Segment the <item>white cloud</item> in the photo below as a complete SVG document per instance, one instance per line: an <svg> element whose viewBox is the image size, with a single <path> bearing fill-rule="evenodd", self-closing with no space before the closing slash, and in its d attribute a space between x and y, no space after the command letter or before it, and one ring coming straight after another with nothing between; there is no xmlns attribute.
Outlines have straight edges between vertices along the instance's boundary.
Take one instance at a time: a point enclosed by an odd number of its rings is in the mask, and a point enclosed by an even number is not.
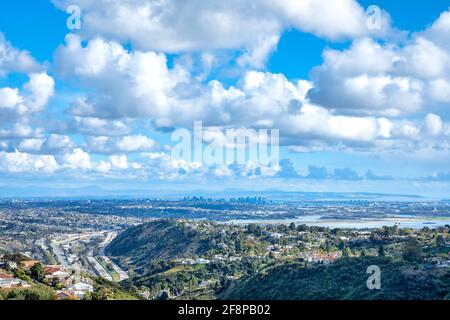
<svg viewBox="0 0 450 320"><path fill-rule="evenodd" d="M326 109L312 105L306 105L301 108L299 113L280 120L280 127L286 128L285 134L300 139L308 138L329 141L353 141L370 142L380 138L390 138L392 124L388 119L382 118L363 117L335 116L331 114Z"/></svg>
<svg viewBox="0 0 450 320"><path fill-rule="evenodd" d="M113 118L166 117L170 112L171 105L170 98L171 94L177 84L184 82L186 75L181 69L168 70L166 63L166 57L162 54L157 54L153 52L128 52L117 43L104 41L99 39L91 41L86 47L82 47L78 36L70 35L66 38L66 46L59 48L56 54L56 62L62 74L70 77L77 75L85 85L95 90L94 95L85 100L76 99L71 110L74 115L82 117Z"/></svg>
<svg viewBox="0 0 450 320"><path fill-rule="evenodd" d="M104 136L96 137L89 137L86 139L87 147L90 152L104 154L136 153L145 152L151 152L157 147L157 143L152 139L142 135L137 135L133 136L125 136L120 138L102 137Z"/></svg>
<svg viewBox="0 0 450 320"><path fill-rule="evenodd" d="M419 80L406 77L392 71L399 60L397 50L379 45L368 39L357 41L350 50L343 52L327 51L321 77L313 83L302 80L292 83L283 75L248 70L236 87L225 88L219 81L211 81L205 85L199 83L178 66L168 70L165 57L154 53L128 52L118 44L97 39L83 48L77 36L69 36L67 45L58 50L59 61L79 75L84 82L97 90L81 104L75 104L71 110L77 122L88 121L93 128L107 126L113 121L120 124L122 120L137 118L151 120L158 126L191 126L195 120L203 120L205 126L275 127L281 129L282 140L286 144L302 146L306 140L313 141L324 140L322 145L341 143L352 145L356 143L374 144L376 140L395 138L395 133L399 133L399 137L418 137L420 130L415 134L416 127L398 125L386 118L418 111L422 104L423 83ZM87 139L88 150L95 153L116 154L135 152L148 152L154 150L155 142L143 136L110 137L104 136L91 137ZM318 101L330 110L310 103L306 97L311 87L327 99ZM99 53L96 57L102 56L106 62L97 61L96 69L84 64L93 51ZM346 111L341 115L333 110ZM344 113L355 113L351 117ZM348 74L342 81L342 74ZM332 103L339 103L334 109Z"/></svg>
<svg viewBox="0 0 450 320"><path fill-rule="evenodd" d="M104 161L100 161L94 165L94 169L96 172L103 173L107 173L111 170L112 166L111 163Z"/></svg>
<svg viewBox="0 0 450 320"><path fill-rule="evenodd" d="M401 59L393 48L384 48L372 40L366 38L355 42L349 50L343 51L327 50L324 55L325 60L323 65L313 70L312 77L315 87L310 91L309 96L313 102L329 108L352 114L396 116L417 111L422 107L423 84L420 80L400 75L395 72L395 64Z"/></svg>
<svg viewBox="0 0 450 320"><path fill-rule="evenodd" d="M331 39L353 38L370 34L380 34L380 31L373 32L367 28L367 16L364 9L354 0L325 0L321 1L311 0L281 0L277 1L265 0L214 0L210 1L196 0L187 1L179 0L154 1L148 0L132 0L117 2L105 0L94 1L76 0L52 0L56 5L64 11L68 5L80 5L83 12L83 26L81 33L88 39L99 35L105 38L123 43L132 43L138 50L174 53L223 49L244 50L244 54L240 62L260 67L276 46L283 32L293 28ZM90 71L102 66L103 60L98 60L93 54L87 57L92 62L99 62L99 64L88 62ZM383 15L381 32L386 33L390 23L387 16Z"/></svg>
<svg viewBox="0 0 450 320"><path fill-rule="evenodd" d="M38 152L42 149L41 148L45 141L45 139L26 139L22 141L21 141L18 147L18 150L22 152L27 152L31 153Z"/></svg>
<svg viewBox="0 0 450 320"><path fill-rule="evenodd" d="M440 117L434 114L428 114L425 120L425 128L428 133L434 136L437 136L441 134L443 129L443 123Z"/></svg>
<svg viewBox="0 0 450 320"><path fill-rule="evenodd" d="M350 49L341 51L335 50L326 50L324 54L324 63L313 70L312 75L314 86L308 96L313 102L339 112L360 115L374 115L395 116L408 115L423 111L424 108L433 108L441 102L446 102L450 100L447 93L450 81L450 47L441 40L445 38L448 15L448 11L431 27L423 32L414 34L406 44L400 45L386 43L382 45L369 38L355 40Z"/></svg>
<svg viewBox="0 0 450 320"><path fill-rule="evenodd" d="M112 155L108 161L93 163L88 153L80 149L70 153L76 146L70 139L57 148L66 154L65 166L108 172L113 169L128 170L134 165L126 158L129 153L155 152L157 145L154 139L133 132L133 126L149 122L159 128L191 126L194 120L202 120L207 128L205 140L228 142L220 133L225 127L244 131L251 128L280 128L282 144L301 151L339 148L404 150L424 146L437 146L437 139L448 140L444 113L434 104L449 102L449 49L441 40L446 31L446 15L424 32L415 34L402 45L385 42L381 44L367 36L366 15L357 2L349 0L327 1L306 1L281 0L277 2L261 0L253 3L251 14L248 1L206 2L195 0L191 2L130 0L126 2L87 1L77 0L85 9L82 35L70 34L55 54L56 66L62 76L77 78L87 93L74 100L70 108L72 130L87 135L84 149L90 153ZM323 64L312 71L312 81L287 79L283 74L240 69L244 76L234 85L229 87L215 80L206 83L207 75L194 73L187 62L181 63L182 56L169 67L165 52L198 51L206 74L217 63L215 49L238 49L237 64L262 68L268 56L275 49L282 32L288 28L295 28L331 39L357 38L348 50L325 50ZM0 90L0 109L15 110L16 114L43 110L54 90L54 80L46 74L30 74L30 80L23 90L4 88ZM164 175L180 175L184 172L196 173L205 169L189 163L170 162L164 165L162 156L156 159ZM36 152L41 136L22 135L21 151ZM172 4L194 11L199 18L187 24L187 16ZM143 19L118 20L132 8L131 4L138 5L134 12ZM104 14L98 21L108 18L108 28L117 23L117 28L107 29L93 20ZM123 44L129 40L137 50L128 50ZM70 164L70 158L80 158L80 166ZM5 139L15 137L4 129L1 133ZM40 150L51 150L48 138ZM217 175L228 173L226 168L217 168ZM255 167L249 166L244 172L255 172ZM247 20L241 18L245 13Z"/></svg>
<svg viewBox="0 0 450 320"><path fill-rule="evenodd" d="M128 153L133 152L145 152L152 151L157 146L156 142L152 139L142 135L138 135L136 136L127 136L120 139L117 143L118 150Z"/></svg>
<svg viewBox="0 0 450 320"><path fill-rule="evenodd" d="M77 169L86 170L92 169L93 165L92 164L91 159L89 154L81 149L77 148L79 149L75 149L70 153L65 154L63 158L64 167L77 170Z"/></svg>
<svg viewBox="0 0 450 320"><path fill-rule="evenodd" d="M178 178L182 176L191 175L200 175L204 174L207 170L207 168L203 167L201 163L195 162L191 162L183 160L173 159L170 155L163 153L145 153L141 155L145 158L144 162L144 166L147 170L147 174L151 177L156 177L162 179L171 179Z"/></svg>
<svg viewBox="0 0 450 320"><path fill-rule="evenodd" d="M450 102L450 80L442 79L438 79L430 82L430 86L429 87L430 91L430 95L439 102Z"/></svg>
<svg viewBox="0 0 450 320"><path fill-rule="evenodd" d="M110 163L111 163L113 168L122 169L128 169L128 159L126 155L113 155L108 159L110 159Z"/></svg>
<svg viewBox="0 0 450 320"><path fill-rule="evenodd" d="M0 31L0 77L5 77L9 72L27 73L40 72L42 68L34 59L29 52L25 51L21 51L15 48L5 39L4 35Z"/></svg>
<svg viewBox="0 0 450 320"><path fill-rule="evenodd" d="M11 109L17 106L17 105L21 105L24 101L24 100L19 94L19 90L16 88L11 88L5 87L7 88L0 88L0 109Z"/></svg>
<svg viewBox="0 0 450 320"><path fill-rule="evenodd" d="M54 93L54 86L55 84L53 78L47 75L47 73L33 73L29 75L29 80L21 91L17 88L12 88L8 87L0 88L0 123L4 122L9 123L13 121L24 121L33 114L42 111L50 98Z"/></svg>
<svg viewBox="0 0 450 320"><path fill-rule="evenodd" d="M71 139L71 138L67 136L54 134L51 134L44 138L35 139L24 139L19 142L17 146L17 149L22 152L34 153L41 154L50 154L52 155L66 153L74 149L76 145Z"/></svg>
<svg viewBox="0 0 450 320"><path fill-rule="evenodd" d="M109 120L101 119L93 117L80 117L74 116L74 123L75 129L79 132L89 135L94 136L122 136L130 133L131 129L127 121L113 120Z"/></svg>
<svg viewBox="0 0 450 320"><path fill-rule="evenodd" d="M25 89L29 91L30 95L26 97L26 103L29 112L36 112L40 111L45 107L48 102L49 98L53 96L55 83L53 78L49 76L45 73L40 73L38 74L34 73L30 74L30 78L29 82L25 85Z"/></svg>
<svg viewBox="0 0 450 320"><path fill-rule="evenodd" d="M45 131L41 128L33 128L30 126L25 124L17 123L12 126L12 127L5 129L0 129L0 138L6 139L25 138L39 138L43 136L44 132Z"/></svg>
<svg viewBox="0 0 450 320"><path fill-rule="evenodd" d="M431 27L425 31L425 36L429 38L433 41L441 46L445 47L450 49L450 44L448 40L450 37L450 10L449 10L442 13L439 18L435 21Z"/></svg>
<svg viewBox="0 0 450 320"><path fill-rule="evenodd" d="M76 147L76 144L72 141L70 137L63 135L51 134L45 141L43 145L42 151L44 152L57 153L66 151L72 149Z"/></svg>
<svg viewBox="0 0 450 320"><path fill-rule="evenodd" d="M58 170L59 167L54 157L46 155L32 155L30 154L17 152L13 153L0 152L0 171L7 173L53 173Z"/></svg>

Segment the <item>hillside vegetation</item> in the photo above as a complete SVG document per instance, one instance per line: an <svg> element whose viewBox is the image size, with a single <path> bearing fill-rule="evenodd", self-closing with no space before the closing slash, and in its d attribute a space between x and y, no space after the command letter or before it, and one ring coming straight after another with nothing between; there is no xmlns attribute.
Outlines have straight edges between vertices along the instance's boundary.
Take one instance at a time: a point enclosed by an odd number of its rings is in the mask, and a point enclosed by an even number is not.
<svg viewBox="0 0 450 320"><path fill-rule="evenodd" d="M181 222L164 220L159 220L134 227L129 229L117 237L106 249L107 255L114 257L120 257L122 262L125 261L138 271L151 261L156 260L167 260L186 257L200 256L207 252L212 246L208 237L194 228L194 227L185 222Z"/></svg>
<svg viewBox="0 0 450 320"><path fill-rule="evenodd" d="M131 278L120 284L132 292L139 292L151 299L222 299L253 300L264 299L275 300L400 299L440 300L450 298L449 227L416 230L385 227L370 232L342 229L332 229L299 225L245 225L223 224L201 221L190 221L160 220L133 227L118 236L105 251L109 256L130 271ZM381 272L381 290L369 290L367 286L367 268L372 265L380 266Z"/></svg>
<svg viewBox="0 0 450 320"><path fill-rule="evenodd" d="M260 274L240 282L228 290L223 298L227 299L258 300L262 299L277 300L374 300L418 300L450 299L450 273L446 271L435 270L421 271L416 270L401 262L393 262L390 258L365 257L342 259L333 265L313 268L306 268L298 264L288 264L271 269L264 275ZM367 266L376 265L381 268L381 290L368 290L366 282L369 276L366 272Z"/></svg>

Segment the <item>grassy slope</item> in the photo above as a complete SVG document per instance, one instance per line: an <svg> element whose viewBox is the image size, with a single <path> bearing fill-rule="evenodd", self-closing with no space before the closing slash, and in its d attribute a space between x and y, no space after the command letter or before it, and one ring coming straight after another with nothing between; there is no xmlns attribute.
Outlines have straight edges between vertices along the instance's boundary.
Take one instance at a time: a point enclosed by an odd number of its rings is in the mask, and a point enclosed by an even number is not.
<svg viewBox="0 0 450 320"><path fill-rule="evenodd" d="M389 300L402 299L450 299L450 272L441 270L417 271L401 263L395 263L386 258L365 257L341 260L330 266L305 269L298 264L290 264L278 267L268 271L267 275L263 276L259 275L246 280L236 285L227 292L223 298L228 299L239 299L250 300L254 299L287 300L333 300L346 299L350 300L383 299ZM369 265L378 265L381 269L381 290L368 290L366 283L369 276L366 272Z"/></svg>
<svg viewBox="0 0 450 320"><path fill-rule="evenodd" d="M201 255L207 251L211 246L206 237L197 231L188 229L180 222L162 220L148 223L129 229L120 235L107 247L106 252L109 256L117 257L130 260L133 268L138 269L142 267L151 260L168 259L186 257L190 257L197 254Z"/></svg>

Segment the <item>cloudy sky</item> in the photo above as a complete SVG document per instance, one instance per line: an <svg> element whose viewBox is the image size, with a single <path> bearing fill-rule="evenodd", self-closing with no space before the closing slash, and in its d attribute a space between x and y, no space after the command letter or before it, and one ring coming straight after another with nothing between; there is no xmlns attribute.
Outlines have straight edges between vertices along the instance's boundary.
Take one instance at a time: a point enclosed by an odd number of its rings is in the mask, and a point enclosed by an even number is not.
<svg viewBox="0 0 450 320"><path fill-rule="evenodd" d="M334 0L126 0L122 1L96 0L4 0L0 5L0 185L3 189L28 188L80 188L94 185L106 189L179 190L184 188L209 190L231 188L318 191L357 191L418 194L441 197L450 192L450 8L447 0L421 1L386 0L378 1ZM266 166L254 161L213 165L172 158L171 132L178 128L192 129L194 121L202 121L205 131L203 144L224 142L224 130L280 129L280 165ZM66 11L73 4L81 9L81 29L70 30L67 25L73 23ZM373 4L382 10L370 10Z"/></svg>

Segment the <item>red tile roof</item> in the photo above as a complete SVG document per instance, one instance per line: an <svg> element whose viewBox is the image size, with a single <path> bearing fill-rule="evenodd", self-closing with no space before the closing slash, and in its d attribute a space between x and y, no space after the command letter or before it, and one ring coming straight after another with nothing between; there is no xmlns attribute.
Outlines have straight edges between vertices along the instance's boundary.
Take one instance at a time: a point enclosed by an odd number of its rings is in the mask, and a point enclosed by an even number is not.
<svg viewBox="0 0 450 320"><path fill-rule="evenodd" d="M58 266L48 266L44 268L44 269L45 274L52 274L56 272L61 271L62 268Z"/></svg>

